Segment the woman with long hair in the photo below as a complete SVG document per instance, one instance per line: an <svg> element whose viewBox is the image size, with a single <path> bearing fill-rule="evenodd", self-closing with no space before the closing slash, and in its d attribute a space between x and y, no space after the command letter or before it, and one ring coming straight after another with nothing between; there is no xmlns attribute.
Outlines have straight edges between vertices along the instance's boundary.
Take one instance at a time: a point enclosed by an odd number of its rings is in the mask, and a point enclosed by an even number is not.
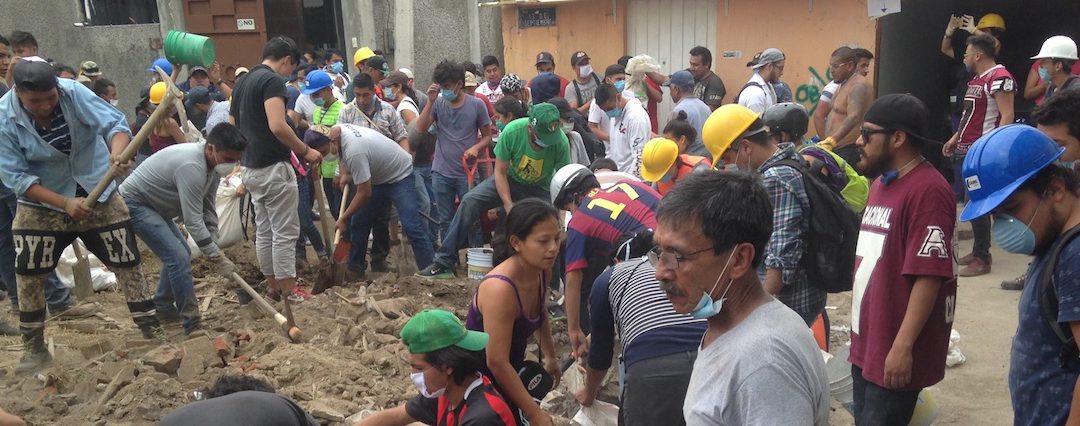
<svg viewBox="0 0 1080 426"><path fill-rule="evenodd" d="M541 410L519 377L518 371L525 363L525 353L529 337L536 335L543 355L543 367L551 375L556 387L561 374L555 351L550 322L545 307L545 292L549 274L558 254L562 231L555 208L548 202L535 198L529 198L515 203L493 240L495 267L479 285L475 299L470 307L466 323L467 329L486 332L491 338L485 352L486 365L485 372L511 405L520 410L520 415L533 426L553 424L550 416Z"/></svg>

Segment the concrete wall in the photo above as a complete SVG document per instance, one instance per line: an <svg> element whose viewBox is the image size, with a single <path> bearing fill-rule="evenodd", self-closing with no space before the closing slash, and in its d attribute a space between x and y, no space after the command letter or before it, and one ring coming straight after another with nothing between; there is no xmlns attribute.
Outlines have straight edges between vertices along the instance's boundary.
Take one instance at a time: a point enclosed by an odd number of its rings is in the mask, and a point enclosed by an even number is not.
<svg viewBox="0 0 1080 426"><path fill-rule="evenodd" d="M70 0L4 0L4 13L0 15L0 32L7 34L14 30L28 31L36 36L42 54L77 69L80 63L87 60L95 61L103 71L103 75L116 83L120 97L120 109L131 117L140 91L148 82L147 66L160 54L161 26L157 24L75 27L74 23L83 21L81 2Z"/></svg>
<svg viewBox="0 0 1080 426"><path fill-rule="evenodd" d="M459 61L472 60L468 7L475 7L476 0L342 0L342 11L346 44L345 49L350 57L357 48L365 46L383 50L393 69L407 67L413 71L417 81L416 86L420 91L431 83L431 75L436 64L444 59ZM502 50L502 37L499 31L499 12L485 8L479 11L479 43L481 52L499 54Z"/></svg>

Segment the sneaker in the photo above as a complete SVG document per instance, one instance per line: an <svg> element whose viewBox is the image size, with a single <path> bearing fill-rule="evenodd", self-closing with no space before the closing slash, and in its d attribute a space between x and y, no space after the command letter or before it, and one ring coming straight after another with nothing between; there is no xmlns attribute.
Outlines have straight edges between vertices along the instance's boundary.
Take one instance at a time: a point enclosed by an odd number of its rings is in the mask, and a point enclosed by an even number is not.
<svg viewBox="0 0 1080 426"><path fill-rule="evenodd" d="M54 318L58 320L67 320L85 318L91 316L100 311L100 309L95 303L86 303L88 304L76 305L71 305L59 310L50 311L50 318Z"/></svg>
<svg viewBox="0 0 1080 426"><path fill-rule="evenodd" d="M35 372L39 371L52 363L53 359L52 355L46 350L41 350L43 351L27 353L21 360L16 368L15 373L19 375Z"/></svg>
<svg viewBox="0 0 1080 426"><path fill-rule="evenodd" d="M452 268L448 268L437 263L434 263L426 268L416 273L414 276L431 279L452 279L456 277Z"/></svg>
<svg viewBox="0 0 1080 426"><path fill-rule="evenodd" d="M1027 278L1027 272L1015 278L1002 281L1000 287L1004 290L1012 290L1017 291L1022 290L1026 282Z"/></svg>
<svg viewBox="0 0 1080 426"><path fill-rule="evenodd" d="M380 273L386 273L390 272L395 268L388 262L384 260L383 261L373 262L370 266L371 272Z"/></svg>
<svg viewBox="0 0 1080 426"><path fill-rule="evenodd" d="M974 277L989 274L991 271L991 264L988 262L980 258L975 258L957 273L962 277Z"/></svg>

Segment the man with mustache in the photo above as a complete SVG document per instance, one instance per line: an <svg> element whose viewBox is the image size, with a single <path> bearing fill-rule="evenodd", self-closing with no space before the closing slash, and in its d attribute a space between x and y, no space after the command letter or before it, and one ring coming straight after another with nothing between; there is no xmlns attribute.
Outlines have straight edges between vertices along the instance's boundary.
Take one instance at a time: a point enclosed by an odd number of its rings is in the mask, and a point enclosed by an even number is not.
<svg viewBox="0 0 1080 426"><path fill-rule="evenodd" d="M707 171L692 174L666 195L659 207L655 237L660 252L656 266L656 275L676 312L707 320L707 328L698 351L683 407L686 423L694 425L747 424L828 424L829 400L823 361L816 343L798 315L766 292L757 274L772 232L772 208L768 194L757 176L745 173Z"/></svg>

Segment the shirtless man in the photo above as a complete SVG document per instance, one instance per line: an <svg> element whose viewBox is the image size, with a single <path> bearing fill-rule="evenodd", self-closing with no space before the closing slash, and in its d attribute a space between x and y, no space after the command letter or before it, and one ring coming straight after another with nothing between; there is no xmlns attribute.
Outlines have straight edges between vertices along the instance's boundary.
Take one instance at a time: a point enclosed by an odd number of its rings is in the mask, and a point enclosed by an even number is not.
<svg viewBox="0 0 1080 426"><path fill-rule="evenodd" d="M837 92L840 87L840 83L835 80L831 80L823 89L820 97L820 101L814 110L812 119L814 126L814 130L820 140L826 136L826 121L828 116L832 110L832 103ZM870 66L874 57L873 53L864 48L855 48L854 51L857 58L856 67L857 72L863 76L868 78Z"/></svg>
<svg viewBox="0 0 1080 426"><path fill-rule="evenodd" d="M860 160L855 144L859 134L857 130L863 122L863 116L874 98L873 87L867 78L857 71L857 56L855 50L845 46L834 51L830 60L830 69L835 80L841 84L836 93L832 108L826 120L826 138L821 142L850 164L855 164Z"/></svg>

